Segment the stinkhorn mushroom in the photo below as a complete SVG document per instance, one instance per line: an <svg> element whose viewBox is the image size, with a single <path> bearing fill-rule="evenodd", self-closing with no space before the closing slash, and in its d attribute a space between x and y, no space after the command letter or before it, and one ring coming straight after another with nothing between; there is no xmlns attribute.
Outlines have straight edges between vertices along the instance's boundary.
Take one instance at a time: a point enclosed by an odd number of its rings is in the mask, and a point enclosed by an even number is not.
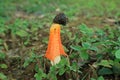
<svg viewBox="0 0 120 80"><path fill-rule="evenodd" d="M57 14L53 20L53 24L51 25L49 37L48 47L46 51L45 57L50 60L52 65L54 65L60 62L61 58L61 55L66 56L67 56L67 55L64 50L61 42L60 31L61 25L66 25L68 19L67 18L64 13L59 13L58 16Z"/></svg>

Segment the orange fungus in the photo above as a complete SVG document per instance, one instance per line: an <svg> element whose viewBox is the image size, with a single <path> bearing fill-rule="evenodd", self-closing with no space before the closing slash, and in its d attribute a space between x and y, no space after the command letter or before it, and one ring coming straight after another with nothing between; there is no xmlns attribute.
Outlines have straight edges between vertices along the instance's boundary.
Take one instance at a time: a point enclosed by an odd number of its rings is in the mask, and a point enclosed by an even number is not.
<svg viewBox="0 0 120 80"><path fill-rule="evenodd" d="M60 59L60 57L61 55L66 56L67 56L67 55L64 50L61 42L60 31L60 24L53 23L50 29L49 39L47 51L46 52L45 57L51 61L52 65L59 63Z"/></svg>

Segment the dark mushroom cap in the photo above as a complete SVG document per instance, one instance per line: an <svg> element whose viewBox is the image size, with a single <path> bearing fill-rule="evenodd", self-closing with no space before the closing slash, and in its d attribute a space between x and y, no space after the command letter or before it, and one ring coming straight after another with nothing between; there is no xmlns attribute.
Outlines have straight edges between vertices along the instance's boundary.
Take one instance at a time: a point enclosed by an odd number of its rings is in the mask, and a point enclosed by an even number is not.
<svg viewBox="0 0 120 80"><path fill-rule="evenodd" d="M60 13L58 14L57 14L53 20L53 23L61 24L62 25L66 25L66 24L68 21L68 19L64 13Z"/></svg>

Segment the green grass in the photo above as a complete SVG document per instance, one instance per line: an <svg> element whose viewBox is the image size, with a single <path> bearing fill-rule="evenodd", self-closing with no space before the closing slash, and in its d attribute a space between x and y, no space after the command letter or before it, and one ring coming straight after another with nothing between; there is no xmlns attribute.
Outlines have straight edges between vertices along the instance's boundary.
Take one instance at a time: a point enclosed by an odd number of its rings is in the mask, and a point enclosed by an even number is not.
<svg viewBox="0 0 120 80"><path fill-rule="evenodd" d="M86 0L88 1L80 0L64 0L66 1L62 0L41 0L43 1L35 0L31 0L27 1L29 0L24 1L20 0L17 1L13 0L1 0L0 7L1 15L2 15L6 16L5 15L9 16L9 14L13 15L13 12L18 11L24 11L28 13L41 14L47 14L54 13L56 9L60 9L63 13L64 12L71 17L75 15L76 14L85 12L84 13L87 15L94 15L92 16L96 15L100 16L105 15L112 16L113 13L114 15L115 16L119 16L120 12L119 14L119 4L120 4L119 0L113 1L115 0L108 1L110 0L103 1L105 0L99 0L101 1L95 0Z"/></svg>
<svg viewBox="0 0 120 80"><path fill-rule="evenodd" d="M54 80L62 80L64 77L70 80L79 80L77 79L86 80L84 79L93 80L103 80L110 77L112 75L116 76L112 79L119 78L120 73L120 54L119 56L120 50L120 30L119 25L112 24L112 26L108 23L101 28L98 28L99 25L94 25L98 27L96 27L90 28L92 23L93 25L100 21L103 25L102 20L94 22L89 20L95 18L112 18L115 20L119 20L120 14L119 8L120 0L0 0L0 79L7 80L6 78L10 79L18 79L17 75L21 77L20 79L25 79L25 77L35 78L37 80L49 79ZM63 12L69 17L69 22L67 26L63 26L61 31L63 44L66 51L69 54L70 64L69 64L67 59L63 57L60 63L55 66L51 66L48 60L43 57L44 54L47 47L49 31L50 26L54 17L58 12ZM81 24L81 23L90 22L91 24ZM6 71L11 70L11 75ZM17 72L15 75L13 75L15 69ZM30 74L30 76L26 76L26 74ZM12 63L16 64L11 66Z"/></svg>

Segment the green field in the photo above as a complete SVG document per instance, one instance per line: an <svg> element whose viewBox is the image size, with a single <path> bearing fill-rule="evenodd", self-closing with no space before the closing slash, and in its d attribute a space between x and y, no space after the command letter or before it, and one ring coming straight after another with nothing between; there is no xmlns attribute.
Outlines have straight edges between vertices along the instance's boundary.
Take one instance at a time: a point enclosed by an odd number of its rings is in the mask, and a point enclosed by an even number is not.
<svg viewBox="0 0 120 80"><path fill-rule="evenodd" d="M120 0L0 0L0 80L120 80ZM49 35L49 30L55 16L61 12L65 13L69 20L68 24L65 26L61 26L61 35L62 43L64 47L65 51L69 56L69 61L67 57L63 57L59 64L52 66L49 60L44 57L45 52L47 48Z"/></svg>

